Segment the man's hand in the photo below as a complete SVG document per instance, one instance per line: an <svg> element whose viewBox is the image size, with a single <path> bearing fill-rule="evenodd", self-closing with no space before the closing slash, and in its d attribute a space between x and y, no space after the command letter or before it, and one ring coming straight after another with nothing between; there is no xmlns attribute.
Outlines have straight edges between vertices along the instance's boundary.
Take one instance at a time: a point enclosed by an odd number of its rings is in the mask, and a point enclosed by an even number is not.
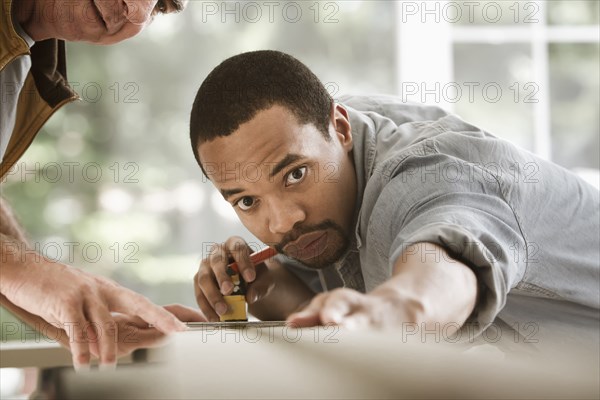
<svg viewBox="0 0 600 400"><path fill-rule="evenodd" d="M450 324L454 327L462 326L474 308L477 292L477 282L474 273L464 264L451 258L443 248L430 243L418 243L407 249L396 261L392 277L366 295L350 289L339 289L316 296L304 310L289 316L287 321L292 325L298 327L333 324L355 329L397 327L405 323L424 324Z"/></svg>
<svg viewBox="0 0 600 400"><path fill-rule="evenodd" d="M116 357L126 356L138 348L151 348L160 346L167 335L150 325L139 317L112 312L114 323L110 328L112 337L116 337ZM0 302L24 322L42 333L50 339L56 341L66 348L70 349L70 339L66 331L51 324L36 316L16 307L0 295ZM205 322L206 318L197 310L178 304L163 306L169 312L183 322ZM89 324L86 334L89 339L89 348L93 357L99 358L102 352L100 345L100 335L104 335L107 331L97 331ZM115 366L107 363L100 365L105 368Z"/></svg>
<svg viewBox="0 0 600 400"><path fill-rule="evenodd" d="M118 313L112 313L117 329L117 357L125 356L137 349L142 348L151 348L160 346L167 335L156 328L149 326L147 322L136 316L127 315ZM164 306L165 309L183 322L206 322L206 318L201 313L194 309L178 304ZM92 341L90 344L90 350L93 356L100 357L101 351L99 347L99 341ZM91 338L95 332L89 332Z"/></svg>
<svg viewBox="0 0 600 400"><path fill-rule="evenodd" d="M227 311L227 306L222 296L232 294L233 286L231 279L227 274L226 269L230 258L236 261L247 284L246 300L251 314L262 320L283 320L290 314L309 302L315 294L275 259L268 260L264 263L253 265L249 256L251 251L244 240L238 237L232 237L224 243L213 247L209 256L202 260L198 272L194 278L194 289L198 305L209 320L218 322L219 316Z"/></svg>
<svg viewBox="0 0 600 400"><path fill-rule="evenodd" d="M247 283L252 283L256 278L256 270L250 259L251 250L244 240L239 237L235 236L229 238L225 243L212 246L209 256L202 260L198 271L194 278L194 287L197 303L202 311L210 321L219 321L219 316L224 314L228 311L228 307L223 297L225 295L229 295L233 292L234 286L231 278L227 273L227 265L233 260L237 263L241 274ZM257 294L256 289L249 300L252 301Z"/></svg>
<svg viewBox="0 0 600 400"><path fill-rule="evenodd" d="M101 364L115 364L119 350L119 343L117 321L110 312L115 312L136 317L146 325L151 324L161 333L166 334L186 330L185 326L175 315L161 307L155 305L145 297L121 286L106 278L95 276L74 268L46 260L34 252L28 254L24 263L17 264L14 258L2 265L2 280L1 293L14 305L27 312L38 316L47 322L64 331L68 340L68 345L73 355L73 363L76 368L86 367L90 361L92 342L97 341L95 350L100 359Z"/></svg>
<svg viewBox="0 0 600 400"><path fill-rule="evenodd" d="M423 306L418 299L410 299L400 291L396 290L390 285L382 286L367 295L352 289L341 288L316 296L304 310L289 316L287 321L291 326L300 327L335 324L351 329L378 328L384 328L397 326L407 322L417 322L422 318Z"/></svg>

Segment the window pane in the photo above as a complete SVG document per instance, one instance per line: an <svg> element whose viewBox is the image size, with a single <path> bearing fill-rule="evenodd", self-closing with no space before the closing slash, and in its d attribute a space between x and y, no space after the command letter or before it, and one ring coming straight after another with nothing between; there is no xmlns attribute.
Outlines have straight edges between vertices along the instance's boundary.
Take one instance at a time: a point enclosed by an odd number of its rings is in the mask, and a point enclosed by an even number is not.
<svg viewBox="0 0 600 400"><path fill-rule="evenodd" d="M456 104L456 112L464 119L477 126L532 151L534 134L533 128L532 103L535 99L538 86L531 80L531 56L529 46L512 44L498 45L476 44L455 44L454 51L455 82L464 89ZM468 90L469 85L474 89L470 94Z"/></svg>
<svg viewBox="0 0 600 400"><path fill-rule="evenodd" d="M554 0L547 2L548 20L548 24L559 25L589 25L598 24L600 21L600 3L596 0Z"/></svg>
<svg viewBox="0 0 600 400"><path fill-rule="evenodd" d="M463 2L459 1L451 1L443 4L438 5L440 15L443 20L461 25L477 25L489 27L494 27L500 25L519 25L536 23L540 22L541 6L532 1L467 1ZM423 2L421 7L428 7L433 8L433 5L426 6L425 4L430 2Z"/></svg>
<svg viewBox="0 0 600 400"><path fill-rule="evenodd" d="M549 50L550 54L551 106L551 116L553 148L553 160L566 167L576 167L599 168L600 128L599 110L600 106L600 85L599 44L551 44Z"/></svg>

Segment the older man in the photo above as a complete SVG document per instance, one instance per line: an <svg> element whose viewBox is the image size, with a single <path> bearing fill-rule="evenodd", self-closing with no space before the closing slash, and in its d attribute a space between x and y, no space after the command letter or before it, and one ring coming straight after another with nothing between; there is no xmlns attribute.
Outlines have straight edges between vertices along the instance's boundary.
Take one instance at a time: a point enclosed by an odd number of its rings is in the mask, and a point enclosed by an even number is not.
<svg viewBox="0 0 600 400"><path fill-rule="evenodd" d="M65 52L65 41L83 41L98 44L111 44L130 38L144 29L157 14L181 11L185 7L182 0L105 0L97 1L35 0L5 1L0 2L0 79L2 98L0 113L0 178L4 176L23 154L48 118L62 106L78 98L67 82ZM2 304L24 320L70 347L75 368L88 367L91 354L98 356L102 364L114 365L117 355L129 352L136 346L149 346L164 334L184 329L183 320L202 320L201 314L182 306L158 307L146 298L107 279L91 275L75 268L45 259L28 247L24 234L12 215L7 204L3 201L0 205L1 274L0 289ZM119 340L118 326L124 322L138 326L137 337L126 342ZM147 328L150 323L157 328Z"/></svg>
<svg viewBox="0 0 600 400"><path fill-rule="evenodd" d="M229 310L222 296L231 294L233 286L225 268L229 259L234 258L248 284L247 297L251 312L262 319L287 319L300 326L334 323L349 327L401 328L413 323L435 336L467 334L463 338L478 336L499 320L509 324L523 340L539 340L535 327L552 320L574 329L584 323L590 343L598 345L600 247L598 191L572 173L489 134L436 107L406 104L390 96L351 96L334 103L316 76L305 66L289 55L273 51L260 51L233 56L214 69L201 85L192 109L190 128L192 149L201 168L253 234L282 254L265 265L250 264L248 246L237 236L218 246L202 262L195 280L197 302L208 318L215 319Z"/></svg>

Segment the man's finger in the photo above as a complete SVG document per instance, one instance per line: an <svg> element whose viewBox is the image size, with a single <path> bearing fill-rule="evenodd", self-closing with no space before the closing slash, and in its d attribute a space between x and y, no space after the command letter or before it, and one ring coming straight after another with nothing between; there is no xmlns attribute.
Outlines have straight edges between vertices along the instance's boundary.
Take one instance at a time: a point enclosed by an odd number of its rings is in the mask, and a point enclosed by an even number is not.
<svg viewBox="0 0 600 400"><path fill-rule="evenodd" d="M326 293L315 296L309 304L309 305L299 312L289 315L286 321L288 325L296 327L307 327L319 325L321 324L320 315L320 311L322 306L329 294L330 293Z"/></svg>
<svg viewBox="0 0 600 400"><path fill-rule="evenodd" d="M214 278L222 294L227 295L231 293L234 287L232 280L226 272L229 261L229 253L224 244L216 244L211 249L209 257L202 261L199 271L200 275L206 274L209 270Z"/></svg>
<svg viewBox="0 0 600 400"><path fill-rule="evenodd" d="M222 294L217 287L215 279L211 271L204 270L199 273L199 283L200 289L212 309L219 315L225 314L228 310L228 306L224 299ZM201 310L207 315L204 309Z"/></svg>
<svg viewBox="0 0 600 400"><path fill-rule="evenodd" d="M324 324L338 324L342 322L346 316L352 312L360 303L363 295L353 290L345 289L340 289L332 292L323 303L320 312L321 322Z"/></svg>
<svg viewBox="0 0 600 400"><path fill-rule="evenodd" d="M135 335L135 347L124 349L122 350L127 354L137 348L148 348L157 347L161 345L166 337L166 335L156 329L152 328L148 328L144 329L140 329L136 330ZM125 342L123 346L128 346Z"/></svg>
<svg viewBox="0 0 600 400"><path fill-rule="evenodd" d="M98 350L98 354L101 364L109 366L116 366L118 329L115 322L107 309L102 305L95 303L87 311L88 317L93 324L96 335L95 341L99 347ZM91 341L92 341L92 338L87 338Z"/></svg>
<svg viewBox="0 0 600 400"><path fill-rule="evenodd" d="M163 308L154 304L145 297L128 289L121 287L117 287L117 292L106 297L113 300L111 311L121 312L125 314L138 316L148 323L164 333L172 333L186 330L186 326L172 314Z"/></svg>
<svg viewBox="0 0 600 400"><path fill-rule="evenodd" d="M87 335L88 322L85 317L81 309L70 305L65 311L64 325L66 331L69 336L69 346L71 351L74 368L78 371L86 370L89 369L90 357L90 353Z"/></svg>
<svg viewBox="0 0 600 400"><path fill-rule="evenodd" d="M168 305L164 306L165 309L175 315L180 321L187 322L206 322L207 320L205 316L199 311L183 305L179 304Z"/></svg>
<svg viewBox="0 0 600 400"><path fill-rule="evenodd" d="M352 330L360 330L374 327L371 318L363 310L357 311L346 316L340 321L339 325L347 329Z"/></svg>
<svg viewBox="0 0 600 400"><path fill-rule="evenodd" d="M228 253L231 255L238 266L240 273L246 282L252 282L256 277L256 271L250 259L250 248L242 237L234 236L228 239L225 243Z"/></svg>
<svg viewBox="0 0 600 400"><path fill-rule="evenodd" d="M196 300L198 305L203 313L207 318L210 322L215 322L220 320L219 316L212 307L200 289L196 294Z"/></svg>

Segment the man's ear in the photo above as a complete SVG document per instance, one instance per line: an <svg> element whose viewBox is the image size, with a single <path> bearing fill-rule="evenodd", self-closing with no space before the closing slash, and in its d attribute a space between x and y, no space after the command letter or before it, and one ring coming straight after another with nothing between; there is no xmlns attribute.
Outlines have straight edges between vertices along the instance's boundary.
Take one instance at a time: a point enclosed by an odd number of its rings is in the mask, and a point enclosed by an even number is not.
<svg viewBox="0 0 600 400"><path fill-rule="evenodd" d="M352 131L351 126L349 119L348 112L342 105L332 102L331 120L335 131L335 136L346 150L347 151L351 151L353 147L352 135Z"/></svg>

